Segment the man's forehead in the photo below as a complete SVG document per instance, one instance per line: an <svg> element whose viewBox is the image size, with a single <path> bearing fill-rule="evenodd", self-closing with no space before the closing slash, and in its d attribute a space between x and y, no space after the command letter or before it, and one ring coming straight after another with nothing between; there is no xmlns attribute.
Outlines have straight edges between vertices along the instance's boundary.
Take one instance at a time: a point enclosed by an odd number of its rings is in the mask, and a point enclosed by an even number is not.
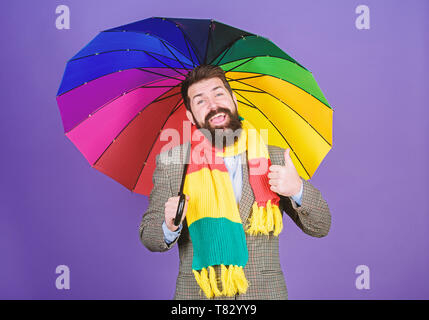
<svg viewBox="0 0 429 320"><path fill-rule="evenodd" d="M191 99L196 96L204 93L207 92L215 90L219 88L225 89L225 87L221 79L217 78L212 78L208 79L205 79L197 82L191 85L188 90L188 94Z"/></svg>

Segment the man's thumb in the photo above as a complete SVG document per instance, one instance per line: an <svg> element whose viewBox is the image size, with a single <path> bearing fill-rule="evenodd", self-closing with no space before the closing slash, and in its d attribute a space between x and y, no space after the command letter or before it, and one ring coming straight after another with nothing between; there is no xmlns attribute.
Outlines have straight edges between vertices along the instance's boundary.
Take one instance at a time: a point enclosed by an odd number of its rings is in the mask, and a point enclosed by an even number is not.
<svg viewBox="0 0 429 320"><path fill-rule="evenodd" d="M290 150L289 148L285 150L284 155L285 165L289 164L291 161L290 154Z"/></svg>

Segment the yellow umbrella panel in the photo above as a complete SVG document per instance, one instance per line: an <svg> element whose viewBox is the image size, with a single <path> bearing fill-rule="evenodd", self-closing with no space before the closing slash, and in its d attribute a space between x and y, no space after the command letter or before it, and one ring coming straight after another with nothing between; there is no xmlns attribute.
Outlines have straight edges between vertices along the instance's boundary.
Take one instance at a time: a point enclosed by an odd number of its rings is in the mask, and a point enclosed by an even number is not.
<svg viewBox="0 0 429 320"><path fill-rule="evenodd" d="M268 129L268 144L291 149L291 158L300 176L307 180L312 176L323 159L332 147L332 133L333 109L296 85L282 79L269 75L231 71L226 73L228 81L238 100L238 111L241 116L250 122L259 130Z"/></svg>

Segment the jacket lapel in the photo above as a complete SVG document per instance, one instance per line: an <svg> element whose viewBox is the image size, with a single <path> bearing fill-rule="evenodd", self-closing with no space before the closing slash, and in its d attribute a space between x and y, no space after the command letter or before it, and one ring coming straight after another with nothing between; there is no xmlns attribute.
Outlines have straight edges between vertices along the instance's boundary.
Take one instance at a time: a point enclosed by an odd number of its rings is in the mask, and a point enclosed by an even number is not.
<svg viewBox="0 0 429 320"><path fill-rule="evenodd" d="M255 200L254 195L249 182L248 170L247 161L247 152L243 152L241 160L242 168L242 191L241 198L239 204L239 211L243 226L245 226L253 204L254 200Z"/></svg>
<svg viewBox="0 0 429 320"><path fill-rule="evenodd" d="M175 164L172 164L173 168L169 173L169 177L171 182L171 189L173 193L173 196L177 196L182 182L183 172L185 164L186 158L186 151L187 153L189 146L190 148L190 143L188 142L186 143L181 145L180 149L179 147L179 152L175 154L173 158L174 162L173 163Z"/></svg>

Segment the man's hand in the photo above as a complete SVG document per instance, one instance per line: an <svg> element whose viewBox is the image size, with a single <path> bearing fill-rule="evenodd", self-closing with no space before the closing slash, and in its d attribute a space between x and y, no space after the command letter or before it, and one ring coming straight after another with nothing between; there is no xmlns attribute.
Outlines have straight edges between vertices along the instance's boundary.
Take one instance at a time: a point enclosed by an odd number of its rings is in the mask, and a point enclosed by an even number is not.
<svg viewBox="0 0 429 320"><path fill-rule="evenodd" d="M302 181L295 168L289 154L290 150L291 149L287 149L284 154L285 162L285 166L273 165L269 167L270 172L268 174L270 189L280 195L285 196L292 196L297 194L300 192Z"/></svg>
<svg viewBox="0 0 429 320"><path fill-rule="evenodd" d="M179 227L174 225L174 221L176 214L180 197L176 196L177 197L172 197L168 199L168 200L165 204L165 221L166 225L170 231L176 231ZM188 202L190 198L187 194L185 204L182 217L181 220L181 224L184 219L185 218L188 205Z"/></svg>

